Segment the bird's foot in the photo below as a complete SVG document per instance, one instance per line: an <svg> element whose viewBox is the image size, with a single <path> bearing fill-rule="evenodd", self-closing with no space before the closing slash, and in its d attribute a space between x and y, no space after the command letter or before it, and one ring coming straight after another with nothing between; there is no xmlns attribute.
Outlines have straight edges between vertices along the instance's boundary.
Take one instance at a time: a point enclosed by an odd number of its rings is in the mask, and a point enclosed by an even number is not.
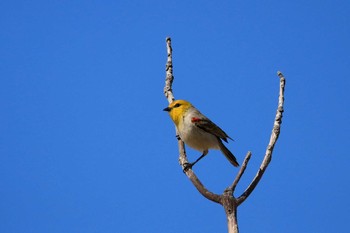
<svg viewBox="0 0 350 233"><path fill-rule="evenodd" d="M188 171L188 169L192 169L192 166L195 164L191 163L187 163L187 162L183 164L183 171L184 173Z"/></svg>

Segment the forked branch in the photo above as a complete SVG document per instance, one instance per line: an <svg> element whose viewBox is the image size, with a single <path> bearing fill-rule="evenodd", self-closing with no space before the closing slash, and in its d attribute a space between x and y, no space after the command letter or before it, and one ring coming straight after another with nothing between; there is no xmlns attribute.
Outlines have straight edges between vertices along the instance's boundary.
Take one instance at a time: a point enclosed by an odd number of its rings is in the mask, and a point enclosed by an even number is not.
<svg viewBox="0 0 350 233"><path fill-rule="evenodd" d="M268 166L272 158L272 156L273 150L280 133L280 129L282 121L283 113L284 97L285 79L283 75L279 70L277 73L280 79L280 86L279 97L278 106L270 139L269 143L267 147L265 155L261 165L253 180L247 188L240 197L237 198L237 202L239 206L252 192L255 188L262 177Z"/></svg>
<svg viewBox="0 0 350 233"><path fill-rule="evenodd" d="M186 175L201 194L208 199L212 201L220 204L224 207L228 224L228 233L238 233L237 212L237 207L245 201L253 191L259 182L267 168L271 160L274 147L278 138L282 121L284 100L284 95L285 79L282 73L278 71L278 75L280 79L280 87L277 111L269 143L267 147L265 155L261 165L253 180L242 194L236 199L233 194L235 189L246 169L251 156L251 152L248 152L236 177L231 185L224 190L223 194L219 195L207 190L191 168L185 169L185 164L188 164L184 143L180 138L176 130L176 134L178 139L179 155L179 162ZM169 103L175 100L172 90L172 85L174 78L173 74L172 53L171 41L170 37L166 37L167 49L166 77L165 82L164 93Z"/></svg>

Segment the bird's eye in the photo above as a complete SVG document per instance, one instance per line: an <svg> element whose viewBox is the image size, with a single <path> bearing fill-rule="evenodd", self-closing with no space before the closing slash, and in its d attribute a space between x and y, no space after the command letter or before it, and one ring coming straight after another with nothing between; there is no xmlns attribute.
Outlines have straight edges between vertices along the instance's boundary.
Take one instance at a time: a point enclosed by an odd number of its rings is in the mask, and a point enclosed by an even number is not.
<svg viewBox="0 0 350 233"><path fill-rule="evenodd" d="M180 106L182 104L178 103L174 105L174 108L176 108Z"/></svg>

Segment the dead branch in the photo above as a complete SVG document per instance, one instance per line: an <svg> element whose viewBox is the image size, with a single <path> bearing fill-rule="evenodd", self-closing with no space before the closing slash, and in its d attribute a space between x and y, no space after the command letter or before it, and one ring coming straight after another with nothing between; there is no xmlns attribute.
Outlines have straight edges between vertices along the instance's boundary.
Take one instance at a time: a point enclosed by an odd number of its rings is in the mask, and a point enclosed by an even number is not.
<svg viewBox="0 0 350 233"><path fill-rule="evenodd" d="M207 190L191 168L185 170L184 172L186 175L197 189L203 196L212 201L220 204L224 207L228 224L228 233L238 233L237 212L237 207L245 201L253 191L259 182L271 161L273 150L278 138L282 121L284 100L284 95L285 79L281 72L277 72L280 79L280 88L278 106L273 128L269 143L267 147L265 155L261 165L253 180L243 193L237 198L234 197L234 191L246 169L251 156L251 152L248 152L236 177L231 185L224 190L223 194L219 195ZM172 84L174 79L173 72L172 56L171 37L166 37L167 51L166 76L165 82L164 93L169 103L175 100L172 89ZM179 162L183 170L188 162L185 149L184 143L180 138L176 129L176 134L178 139L179 155Z"/></svg>
<svg viewBox="0 0 350 233"><path fill-rule="evenodd" d="M174 79L173 72L172 55L171 38L167 36L166 40L167 46L167 53L166 74L166 78L164 90L164 93L169 103L170 103L175 100L172 90L172 84ZM220 203L221 197L220 199L220 195L212 193L213 192L208 191L200 181L192 169L186 169L185 173L189 179L190 179L193 184L202 195L208 199L217 203ZM177 138L178 138L179 154L179 162L183 170L186 167L183 165L188 163L188 161L183 141L178 137L178 136L178 132L176 131Z"/></svg>
<svg viewBox="0 0 350 233"><path fill-rule="evenodd" d="M284 95L285 79L283 75L279 70L277 73L280 79L280 86L279 97L278 106L275 118L274 124L270 138L269 144L268 144L264 158L260 167L256 175L253 180L247 188L240 197L237 198L238 205L239 205L244 202L244 201L252 192L255 188L262 177L268 166L272 158L272 156L273 150L280 133L280 129L282 121L283 114L284 108L283 110L284 100Z"/></svg>

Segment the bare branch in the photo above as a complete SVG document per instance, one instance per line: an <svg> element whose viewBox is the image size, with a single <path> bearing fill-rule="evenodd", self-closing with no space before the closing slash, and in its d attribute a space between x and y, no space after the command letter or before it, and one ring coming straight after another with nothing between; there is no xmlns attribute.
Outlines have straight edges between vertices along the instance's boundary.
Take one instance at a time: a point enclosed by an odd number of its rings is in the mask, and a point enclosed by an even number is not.
<svg viewBox="0 0 350 233"><path fill-rule="evenodd" d="M170 103L175 100L172 90L172 84L174 79L173 72L172 55L171 38L167 36L166 40L167 46L167 56L166 71L166 75L164 91L165 96L167 99L169 103ZM220 195L215 194L207 190L195 174L192 169L188 169L184 172L197 189L203 196L212 201L218 203L220 203L221 198ZM188 163L188 160L186 154L185 147L183 142L178 135L179 135L177 131L176 130L176 134L178 139L179 154L180 152L179 158L179 162L182 167L182 169L186 169L184 165Z"/></svg>
<svg viewBox="0 0 350 233"><path fill-rule="evenodd" d="M237 212L237 207L246 200L253 191L259 182L268 166L271 160L274 147L279 135L282 119L284 99L284 95L285 79L280 71L278 75L280 79L280 87L278 107L269 143L263 160L258 171L253 180L239 198L235 198L233 194L240 180L246 169L251 156L251 152L248 152L236 177L232 184L226 188L222 195L215 194L207 190L195 174L191 168L186 168L185 164L188 164L184 143L179 136L178 132L176 130L176 135L178 140L179 154L179 162L186 175L201 194L208 199L212 201L220 204L224 207L227 219L228 229L228 233L238 233ZM167 49L166 78L165 81L164 93L169 103L173 102L175 99L172 90L172 85L174 78L173 73L172 54L171 39L166 37Z"/></svg>
<svg viewBox="0 0 350 233"><path fill-rule="evenodd" d="M188 163L187 157L183 141L179 139L178 142L180 155L179 158L179 162L188 178L190 179L192 183L203 196L212 201L218 203L220 203L221 199L220 195L215 194L207 190L195 174L192 169L188 169L184 170L185 168L185 166L184 165Z"/></svg>
<svg viewBox="0 0 350 233"><path fill-rule="evenodd" d="M233 196L232 190L230 189L226 189L221 196L221 202L225 210L226 215L227 219L228 231L230 233L237 233L239 232L237 218L237 202L235 198Z"/></svg>
<svg viewBox="0 0 350 233"><path fill-rule="evenodd" d="M242 164L240 169L234 181L231 186L227 187L229 188L226 188L232 191L233 194L234 192L236 187L242 176L243 175L246 168L251 157L251 153L249 150L245 158L243 163Z"/></svg>
<svg viewBox="0 0 350 233"><path fill-rule="evenodd" d="M217 194L215 194L206 189L204 186L195 174L192 169L189 169L185 171L185 173L191 181L193 184L202 195L208 199L214 202L221 204L221 196Z"/></svg>
<svg viewBox="0 0 350 233"><path fill-rule="evenodd" d="M169 103L173 102L175 99L172 92L172 84L174 79L173 72L172 55L171 38L169 37L166 38L167 48L167 56L166 71L166 75L164 91L165 96L167 99Z"/></svg>
<svg viewBox="0 0 350 233"><path fill-rule="evenodd" d="M279 97L278 106L270 140L263 160L257 173L253 180L247 188L243 193L237 200L238 205L239 205L245 201L246 199L252 192L255 188L259 182L270 162L272 158L272 153L280 132L280 128L282 121L283 112L284 96L285 79L282 73L278 71L277 73L280 79L280 86Z"/></svg>

